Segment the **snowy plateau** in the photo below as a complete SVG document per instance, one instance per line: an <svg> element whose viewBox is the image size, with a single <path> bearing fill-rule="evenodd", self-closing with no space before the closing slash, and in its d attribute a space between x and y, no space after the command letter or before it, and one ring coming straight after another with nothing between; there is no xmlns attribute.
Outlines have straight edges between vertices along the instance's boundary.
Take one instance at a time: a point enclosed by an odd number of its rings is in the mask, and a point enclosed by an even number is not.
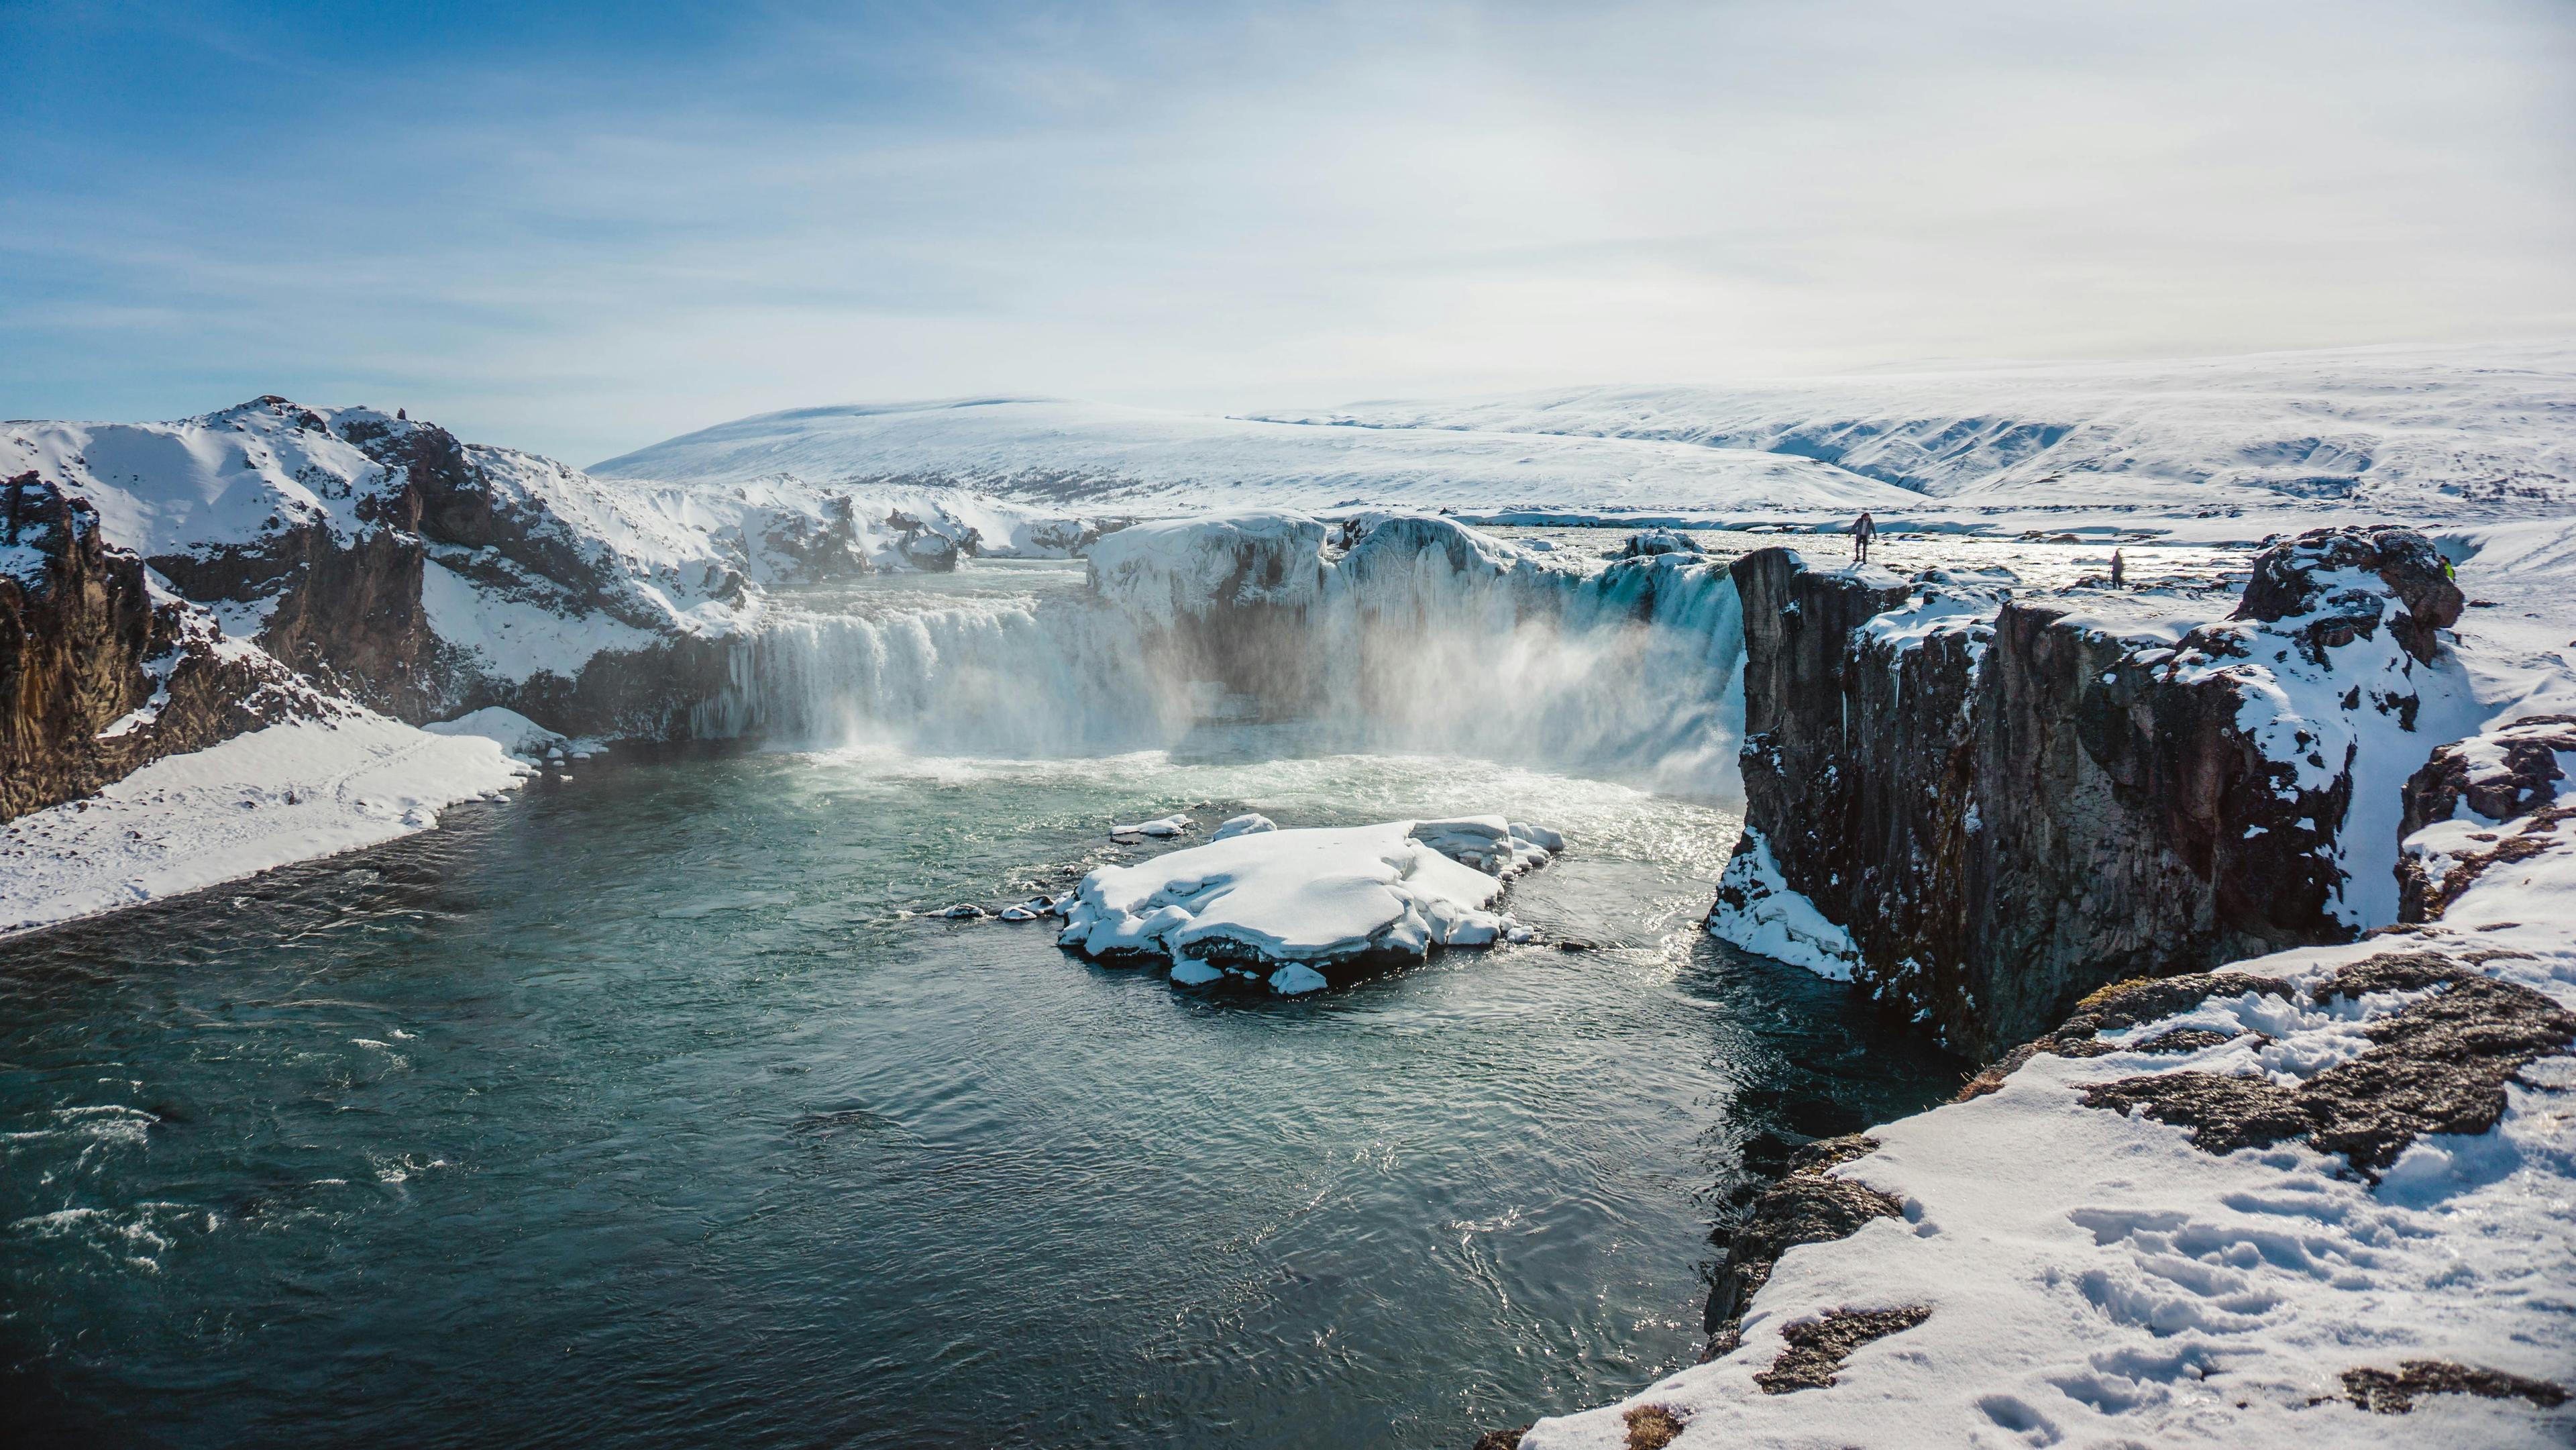
<svg viewBox="0 0 2576 1450"><path fill-rule="evenodd" d="M1811 1144L1725 1230L1704 1359L1610 1405L1488 1435L1487 1450L1750 1445L2553 1445L2576 1431L2576 838L2576 607L2576 344L2521 344L1669 387L1211 415L1012 397L804 409L719 424L581 470L387 412L263 399L173 423L0 423L1 934L30 932L434 827L443 811L614 755L698 742L1058 758L1167 746L1198 723L1302 721L1378 748L1564 764L1668 794L1743 806L1746 829L1707 906L1710 932L1836 980L1985 1066L1953 1104ZM1323 829L1241 815L1203 837L1177 800L1111 827L1125 854L999 916L1049 919L1067 954L1145 969L1244 1010L1448 951L1533 943L1508 897L1578 860L1584 840L1460 800L1456 816ZM1054 594L989 583L1044 560L1082 577ZM1880 531L1874 563L1845 563L1860 512Z"/></svg>

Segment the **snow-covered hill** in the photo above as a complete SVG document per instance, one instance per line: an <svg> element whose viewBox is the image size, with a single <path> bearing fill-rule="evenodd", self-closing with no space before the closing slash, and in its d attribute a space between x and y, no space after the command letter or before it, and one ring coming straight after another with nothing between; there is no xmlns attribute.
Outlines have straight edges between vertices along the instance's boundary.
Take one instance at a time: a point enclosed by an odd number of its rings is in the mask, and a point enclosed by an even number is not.
<svg viewBox="0 0 2576 1450"><path fill-rule="evenodd" d="M1265 506L1331 513L1359 507L1446 508L1473 515L1668 515L1709 519L1803 514L1842 519L1863 508L1913 523L2048 528L2069 512L2112 510L2184 520L2220 514L2252 520L2248 537L2361 515L2413 522L2478 522L2576 511L2576 342L2482 347L2356 349L2186 362L2091 364L1785 381L1732 387L1589 387L1490 400L1367 403L1331 412L1222 417L1057 400L1009 398L803 409L740 419L606 461L593 472L633 478L736 482L779 473L824 483L952 483L1028 500L1076 500L1150 515Z"/></svg>
<svg viewBox="0 0 2576 1450"><path fill-rule="evenodd" d="M725 483L784 473L817 483L870 487L902 483L959 485L1021 499L1161 515L1252 507L1332 512L1377 505L1488 510L1519 506L1609 511L1853 511L1919 502L1904 491L1811 459L1658 440L1585 438L1494 430L1383 430L1260 421L1048 399L980 399L896 405L813 408L751 417L677 438L593 466L594 475Z"/></svg>
<svg viewBox="0 0 2576 1450"><path fill-rule="evenodd" d="M1733 387L1592 387L1478 402L1384 402L1282 420L1386 429L1468 429L1663 440L1806 456L1962 506L2266 506L2315 500L2449 519L2559 513L2576 507L2576 342L2471 348L2374 348L2178 362L2073 365L1793 381Z"/></svg>

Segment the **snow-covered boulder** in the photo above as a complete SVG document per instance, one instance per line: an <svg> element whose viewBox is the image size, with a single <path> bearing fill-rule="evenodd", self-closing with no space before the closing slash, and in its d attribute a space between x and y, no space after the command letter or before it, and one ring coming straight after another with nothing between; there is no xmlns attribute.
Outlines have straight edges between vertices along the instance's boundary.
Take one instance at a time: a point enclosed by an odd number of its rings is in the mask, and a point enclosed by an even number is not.
<svg viewBox="0 0 2576 1450"><path fill-rule="evenodd" d="M1532 827L1519 837L1498 817L1428 822L1400 821L1350 828L1250 831L1127 866L1099 867L1086 876L1069 904L1058 944L1100 961L1168 961L1181 985L1211 984L1227 977L1266 981L1273 991L1291 994L1323 987L1326 972L1417 962L1439 947L1488 945L1521 932L1511 918L1493 910L1510 876L1547 859Z"/></svg>
<svg viewBox="0 0 2576 1450"><path fill-rule="evenodd" d="M560 759L569 755L570 740L505 707L490 706L447 721L433 722L421 727L429 733L450 736L477 736L497 742L512 757L527 761L541 761L550 757Z"/></svg>
<svg viewBox="0 0 2576 1450"><path fill-rule="evenodd" d="M1267 817L1256 813L1247 813L1227 819L1213 832L1211 839L1220 841L1243 835L1272 832L1279 829L1276 824Z"/></svg>

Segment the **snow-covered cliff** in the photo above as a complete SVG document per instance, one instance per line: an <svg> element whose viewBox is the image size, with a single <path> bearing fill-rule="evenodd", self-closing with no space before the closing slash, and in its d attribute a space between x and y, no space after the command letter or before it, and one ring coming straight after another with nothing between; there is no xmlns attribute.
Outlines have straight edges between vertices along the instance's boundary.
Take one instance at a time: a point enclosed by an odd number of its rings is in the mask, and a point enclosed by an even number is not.
<svg viewBox="0 0 2576 1450"><path fill-rule="evenodd" d="M2483 718L2469 677L2443 641L2464 603L2431 543L2409 531L2345 529L2308 533L2262 552L2241 602L2190 594L2024 595L1942 571L1908 582L1877 568L1811 570L1790 550L1764 550L1733 565L1746 613L1746 836L1721 883L1711 929L1740 943L1853 979L1960 1049L1988 1056L2039 1031L2088 990L2122 977L2167 974L2395 922L2399 781Z"/></svg>

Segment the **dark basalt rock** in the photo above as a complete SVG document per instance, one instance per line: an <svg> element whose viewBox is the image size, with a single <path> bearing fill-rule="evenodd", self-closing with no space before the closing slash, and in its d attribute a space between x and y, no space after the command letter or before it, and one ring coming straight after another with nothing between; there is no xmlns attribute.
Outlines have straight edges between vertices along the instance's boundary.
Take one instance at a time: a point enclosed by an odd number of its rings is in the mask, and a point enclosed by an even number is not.
<svg viewBox="0 0 2576 1450"><path fill-rule="evenodd" d="M1490 1430L1479 1436L1470 1450L1519 1450L1525 1436L1535 1426L1534 1422L1513 1428Z"/></svg>
<svg viewBox="0 0 2576 1450"><path fill-rule="evenodd" d="M2390 953L2348 966L2319 990L2320 998L2438 989L2364 1029L2375 1044L2359 1056L2288 1088L2264 1078L2185 1072L2127 1078L2086 1088L2084 1105L2145 1115L2190 1130L2195 1146L2216 1154L2303 1138L2322 1152L2343 1154L2355 1172L2373 1180L2423 1134L2479 1134L2494 1128L2507 1106L2506 1083L2526 1064L2576 1045L2576 1015L2537 991L2492 978L2435 953Z"/></svg>
<svg viewBox="0 0 2576 1450"><path fill-rule="evenodd" d="M2356 1407L2378 1414L2410 1413L2417 1398L2435 1394L2467 1394L2491 1399L2522 1398L2542 1409L2555 1408L2567 1402L2569 1392L2561 1385L2484 1368L2433 1360L2409 1360L2397 1372L2365 1367L2345 1371L2341 1377L2347 1395Z"/></svg>
<svg viewBox="0 0 2576 1450"><path fill-rule="evenodd" d="M1705 1358L1715 1358L1733 1349L1734 1329L1782 1255L1795 1246L1845 1239L1874 1219L1902 1217L1902 1203L1894 1197L1827 1173L1830 1168L1877 1149L1876 1139L1853 1135L1806 1144L1791 1155L1785 1174L1751 1202L1737 1227L1725 1236L1727 1252L1717 1272L1703 1320L1712 1342Z"/></svg>
<svg viewBox="0 0 2576 1450"><path fill-rule="evenodd" d="M2314 789L2238 728L2243 690L2223 666L2266 638L2320 651L2387 626L2421 659L2460 605L2429 543L2406 530L2321 530L2264 552L2235 624L2213 624L2154 654L2071 620L2066 609L2021 597L1978 606L1950 585L1919 585L1959 597L1968 610L1954 624L1884 640L1858 627L1917 593L1881 570L1812 570L1787 549L1760 550L1733 563L1745 628L1744 852L1767 848L1780 878L1849 932L1861 956L1854 977L1874 998L1923 1021L1951 1048L1986 1056L2045 1031L2086 991L2121 978L2161 977L2299 945L2348 940L2352 932L2331 913L2340 881L2332 847L2356 788L2347 770ZM1730 871L1719 909L1744 904ZM2411 720L2412 695L2377 702Z"/></svg>
<svg viewBox="0 0 2576 1450"><path fill-rule="evenodd" d="M1837 1310L1817 1320L1788 1326L1782 1333L1789 1345L1768 1370L1755 1376L1755 1382L1766 1394L1781 1394L1830 1386L1849 1355L1860 1346L1925 1323L1934 1311L1928 1305L1873 1311Z"/></svg>

